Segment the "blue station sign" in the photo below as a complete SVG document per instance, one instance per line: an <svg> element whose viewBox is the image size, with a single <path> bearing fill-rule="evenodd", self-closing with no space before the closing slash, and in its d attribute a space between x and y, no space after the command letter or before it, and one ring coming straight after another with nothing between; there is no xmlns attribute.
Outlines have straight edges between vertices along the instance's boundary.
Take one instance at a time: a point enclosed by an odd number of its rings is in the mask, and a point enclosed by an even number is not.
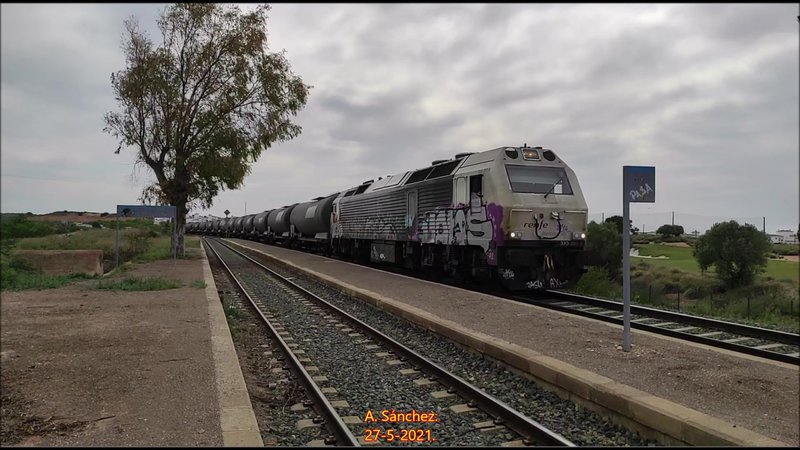
<svg viewBox="0 0 800 450"><path fill-rule="evenodd" d="M176 218L176 207L169 205L117 205L117 216L120 217L143 218Z"/></svg>
<svg viewBox="0 0 800 450"><path fill-rule="evenodd" d="M655 203L655 166L623 166L623 189L625 193L625 199L629 202L640 202Z"/></svg>

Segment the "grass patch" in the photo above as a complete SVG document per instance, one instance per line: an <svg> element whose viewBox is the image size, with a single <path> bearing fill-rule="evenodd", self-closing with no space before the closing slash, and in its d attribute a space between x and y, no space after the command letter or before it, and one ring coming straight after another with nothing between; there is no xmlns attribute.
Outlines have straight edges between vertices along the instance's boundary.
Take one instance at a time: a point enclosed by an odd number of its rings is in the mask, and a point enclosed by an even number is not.
<svg viewBox="0 0 800 450"><path fill-rule="evenodd" d="M656 244L643 244L633 246L638 249L641 256L666 256L670 259L648 259L632 258L632 261L640 260L647 261L647 263L655 266L671 268L693 272L700 272L700 268L692 254L692 248L671 246Z"/></svg>
<svg viewBox="0 0 800 450"><path fill-rule="evenodd" d="M201 244L200 243L200 238L197 236L186 236L185 239L185 247L188 248L195 248L199 249Z"/></svg>
<svg viewBox="0 0 800 450"><path fill-rule="evenodd" d="M107 281L99 280L97 289L131 291L149 291L171 289L183 287L182 283L176 280L166 279L160 277L152 278L140 278L130 277L122 280L114 281Z"/></svg>
<svg viewBox="0 0 800 450"><path fill-rule="evenodd" d="M766 270L762 275L765 277L771 277L777 280L792 282L796 285L800 282L800 265L798 262L786 261L768 260Z"/></svg>
<svg viewBox="0 0 800 450"><path fill-rule="evenodd" d="M632 263L643 262L650 266L671 269L676 269L687 272L700 273L700 268L692 254L692 248L671 246L656 244L641 244L633 246L638 249L641 256L666 256L670 259L660 259L632 258ZM800 282L800 264L792 261L786 261L768 260L765 271L759 276L763 279L770 277L773 279L790 282L796 285ZM713 272L713 265L708 271Z"/></svg>
<svg viewBox="0 0 800 450"><path fill-rule="evenodd" d="M2 279L0 283L2 290L18 291L27 290L39 290L59 288L69 284L75 280L90 278L82 274L62 275L50 275L27 272L18 272L11 270L5 270L2 275Z"/></svg>
<svg viewBox="0 0 800 450"><path fill-rule="evenodd" d="M196 280L192 282L191 281L190 287L199 289L203 289L207 286L204 280Z"/></svg>

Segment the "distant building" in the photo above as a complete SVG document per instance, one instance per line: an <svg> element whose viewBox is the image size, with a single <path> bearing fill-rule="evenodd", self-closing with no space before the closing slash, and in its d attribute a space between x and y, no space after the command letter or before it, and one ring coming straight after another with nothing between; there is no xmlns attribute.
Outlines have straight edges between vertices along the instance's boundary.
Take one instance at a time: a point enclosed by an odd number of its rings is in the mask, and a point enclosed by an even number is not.
<svg viewBox="0 0 800 450"><path fill-rule="evenodd" d="M197 214L190 214L186 216L186 223L190 223L201 222L219 219L220 218L212 215L209 215L205 216Z"/></svg>
<svg viewBox="0 0 800 450"><path fill-rule="evenodd" d="M799 242L796 232L789 230L779 230L774 233L769 235L772 242L775 243L796 244Z"/></svg>

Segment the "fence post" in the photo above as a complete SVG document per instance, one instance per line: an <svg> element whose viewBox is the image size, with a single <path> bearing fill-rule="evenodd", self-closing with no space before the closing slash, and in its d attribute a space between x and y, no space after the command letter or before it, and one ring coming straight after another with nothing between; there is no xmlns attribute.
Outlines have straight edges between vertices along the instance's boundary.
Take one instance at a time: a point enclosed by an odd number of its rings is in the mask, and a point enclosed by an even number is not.
<svg viewBox="0 0 800 450"><path fill-rule="evenodd" d="M677 307L679 313L681 311L680 304L680 297L681 293L680 288L677 294Z"/></svg>
<svg viewBox="0 0 800 450"><path fill-rule="evenodd" d="M750 298L751 300L750 294L748 294L747 299L747 318L750 319Z"/></svg>

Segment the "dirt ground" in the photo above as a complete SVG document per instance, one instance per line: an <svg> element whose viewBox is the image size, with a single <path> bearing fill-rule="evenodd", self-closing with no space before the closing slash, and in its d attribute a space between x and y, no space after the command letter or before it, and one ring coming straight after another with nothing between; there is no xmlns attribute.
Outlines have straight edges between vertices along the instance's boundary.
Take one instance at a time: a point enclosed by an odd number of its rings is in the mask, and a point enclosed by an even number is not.
<svg viewBox="0 0 800 450"><path fill-rule="evenodd" d="M98 280L86 280L63 288L39 291L5 292L0 296L2 369L0 389L2 396L0 444L27 446L218 446L222 444L208 321L208 309L204 289L188 286L194 281L203 281L201 259L144 263L111 278L160 276L182 281L186 287L159 291L133 292L98 290Z"/></svg>

